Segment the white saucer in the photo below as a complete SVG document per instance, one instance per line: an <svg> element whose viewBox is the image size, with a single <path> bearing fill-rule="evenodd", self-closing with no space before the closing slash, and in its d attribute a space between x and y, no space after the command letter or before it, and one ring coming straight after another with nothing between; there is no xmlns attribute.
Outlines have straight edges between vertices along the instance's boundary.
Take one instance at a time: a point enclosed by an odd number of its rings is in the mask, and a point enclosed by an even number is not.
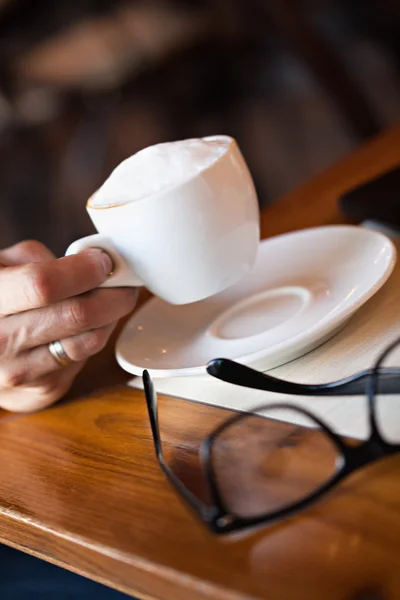
<svg viewBox="0 0 400 600"><path fill-rule="evenodd" d="M186 306L174 306L154 297L130 319L117 341L116 356L120 366L133 375L140 375L147 368L153 377L165 377L204 374L206 363L215 358L230 358L265 371L292 360L316 347L332 336L387 280L396 262L396 251L390 240L380 233L360 227L346 226L328 226L304 230L267 239L260 244L257 260L252 272L239 283L214 297Z"/></svg>

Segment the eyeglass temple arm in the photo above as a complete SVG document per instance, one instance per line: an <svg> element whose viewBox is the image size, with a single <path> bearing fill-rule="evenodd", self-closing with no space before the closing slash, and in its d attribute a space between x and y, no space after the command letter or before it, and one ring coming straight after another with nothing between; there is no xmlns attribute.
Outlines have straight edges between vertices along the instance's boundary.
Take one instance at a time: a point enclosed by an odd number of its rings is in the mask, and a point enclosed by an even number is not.
<svg viewBox="0 0 400 600"><path fill-rule="evenodd" d="M372 369L361 371L341 380L319 384L303 384L282 380L263 373L231 360L222 358L213 360L207 364L207 372L214 377L223 381L244 387L285 394L316 396L359 395L365 394L367 382L372 373ZM379 393L385 394L400 393L400 369L392 368L379 368Z"/></svg>
<svg viewBox="0 0 400 600"><path fill-rule="evenodd" d="M164 458L160 433L158 419L157 397L152 380L147 370L145 370L142 377L148 412L156 454L162 469L165 474L178 491L194 510L198 512L204 520L209 521L211 513L207 506L202 503L182 482L169 467Z"/></svg>
<svg viewBox="0 0 400 600"><path fill-rule="evenodd" d="M152 432L153 440L157 456L159 460L162 459L163 454L162 449L162 445L159 430L158 419L157 396L155 392L153 383L147 370L145 370L142 376L147 408Z"/></svg>

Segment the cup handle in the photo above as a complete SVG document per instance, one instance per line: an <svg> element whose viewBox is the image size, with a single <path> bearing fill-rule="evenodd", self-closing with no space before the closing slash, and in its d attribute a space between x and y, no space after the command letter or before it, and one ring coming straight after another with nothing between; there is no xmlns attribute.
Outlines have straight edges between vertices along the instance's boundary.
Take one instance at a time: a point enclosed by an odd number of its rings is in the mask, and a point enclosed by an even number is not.
<svg viewBox="0 0 400 600"><path fill-rule="evenodd" d="M68 248L65 254L66 256L78 253L86 249L93 248L99 248L107 252L113 262L113 274L98 287L129 287L144 286L144 284L136 275L117 251L111 239L101 234L95 234L80 239L72 243Z"/></svg>

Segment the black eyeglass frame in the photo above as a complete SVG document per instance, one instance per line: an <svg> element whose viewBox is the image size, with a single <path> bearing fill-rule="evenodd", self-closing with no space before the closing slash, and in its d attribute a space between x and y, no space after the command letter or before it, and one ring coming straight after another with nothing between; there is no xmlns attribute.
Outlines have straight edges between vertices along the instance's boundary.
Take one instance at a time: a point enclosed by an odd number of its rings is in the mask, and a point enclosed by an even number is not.
<svg viewBox="0 0 400 600"><path fill-rule="evenodd" d="M157 397L152 380L147 370L143 371L143 382L147 406L156 454L161 468L175 489L208 528L216 534L223 534L269 524L283 519L306 508L354 472L382 458L400 452L400 445L387 442L381 432L377 422L375 397L377 392L379 373L382 364L387 357L400 343L400 338L387 347L381 354L372 369L366 384L366 390L370 435L368 439L358 445L350 445L319 418L304 408L288 403L270 403L257 407L250 411L237 413L213 430L202 442L200 448L200 455L202 471L206 481L212 505L207 506L185 486L164 460L158 417ZM282 509L254 517L243 518L229 511L218 488L217 478L213 464L213 446L219 435L234 424L267 409L288 409L306 416L319 426L338 450L341 460L334 475L318 489L301 500L292 503Z"/></svg>

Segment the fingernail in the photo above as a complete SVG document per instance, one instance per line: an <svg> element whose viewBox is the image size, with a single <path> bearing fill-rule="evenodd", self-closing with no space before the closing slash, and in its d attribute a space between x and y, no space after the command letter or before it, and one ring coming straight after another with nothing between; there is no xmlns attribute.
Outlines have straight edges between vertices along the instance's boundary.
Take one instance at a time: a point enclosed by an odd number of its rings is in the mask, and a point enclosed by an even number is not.
<svg viewBox="0 0 400 600"><path fill-rule="evenodd" d="M105 276L110 277L113 273L114 266L111 258L104 250L95 248L97 249L90 250L90 252L94 254L98 257L103 268L104 274Z"/></svg>

